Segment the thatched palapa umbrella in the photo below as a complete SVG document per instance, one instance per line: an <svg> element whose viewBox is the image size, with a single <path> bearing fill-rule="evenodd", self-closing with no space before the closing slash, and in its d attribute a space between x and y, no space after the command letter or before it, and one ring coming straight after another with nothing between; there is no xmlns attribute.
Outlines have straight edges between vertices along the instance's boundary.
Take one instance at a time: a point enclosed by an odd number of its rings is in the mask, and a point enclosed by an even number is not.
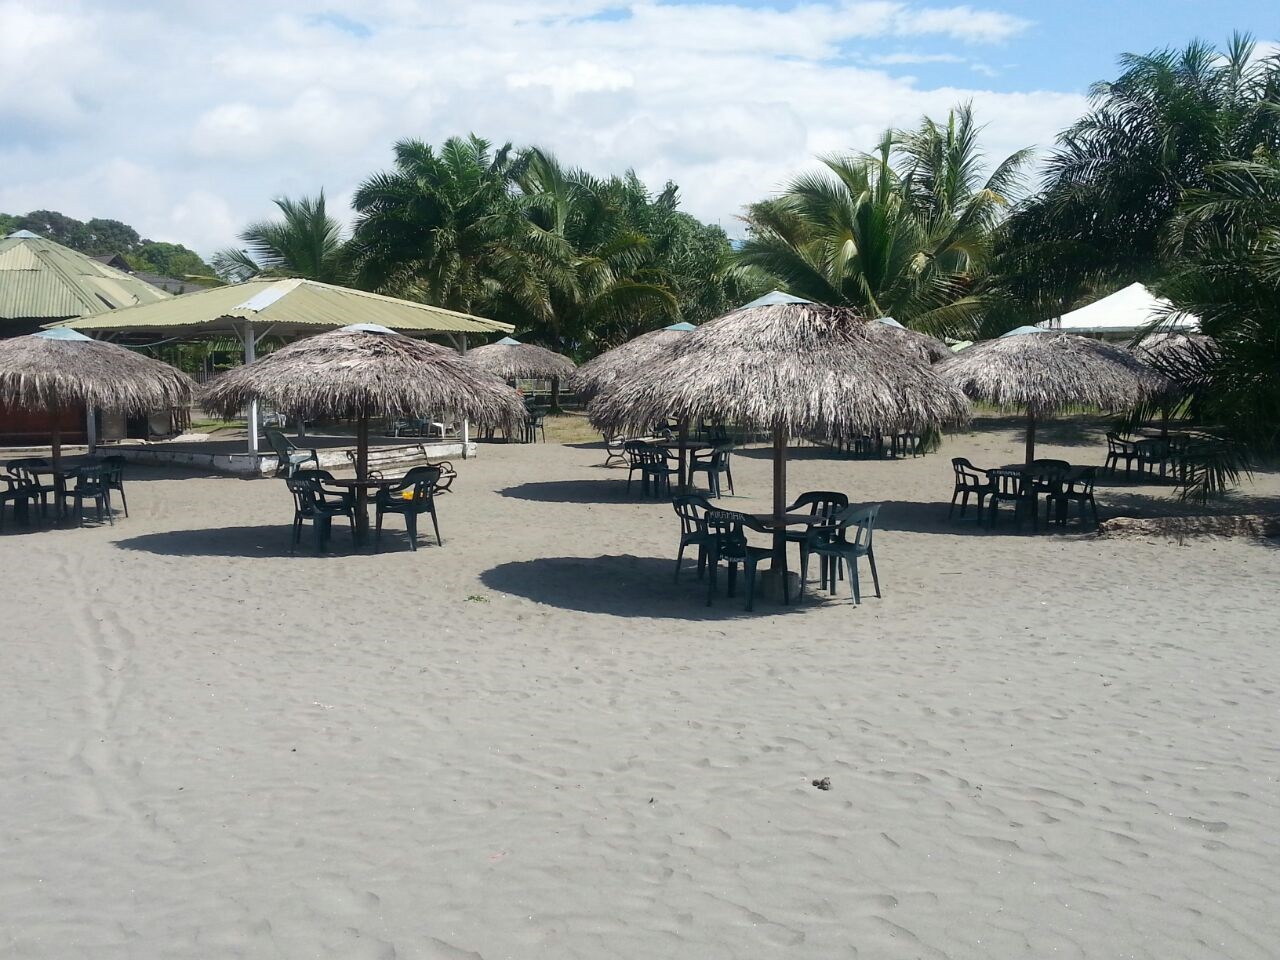
<svg viewBox="0 0 1280 960"><path fill-rule="evenodd" d="M510 427L523 421L526 413L517 393L501 380L477 368L451 349L399 334L374 324L356 324L296 341L247 365L226 372L210 383L200 398L208 409L232 417L253 400L264 401L287 415L310 419L324 417L356 419L357 423L357 478L367 478L369 418L417 416L428 410L447 409L484 425Z"/></svg>
<svg viewBox="0 0 1280 960"><path fill-rule="evenodd" d="M869 327L869 332L877 335L883 333L888 339L897 339L898 343L928 363L933 363L950 355L951 351L944 342L926 334L908 328L891 316L879 316L871 319L882 328ZM814 302L794 295L775 290L746 304L738 309L747 309L752 307L783 304L810 304Z"/></svg>
<svg viewBox="0 0 1280 960"><path fill-rule="evenodd" d="M577 365L568 357L534 344L527 344L510 337L505 337L495 343L472 348L465 353L466 359L483 369L507 381L525 378L534 379L549 379L552 383L551 407L558 408L561 383L574 374Z"/></svg>
<svg viewBox="0 0 1280 960"><path fill-rule="evenodd" d="M927 363L933 363L951 356L952 350L945 342L927 334L908 328L890 316L883 316L875 319L875 323L892 333L888 335L897 337L902 345L916 354Z"/></svg>
<svg viewBox="0 0 1280 960"><path fill-rule="evenodd" d="M1000 406L1020 408L1027 414L1026 463L1034 461L1036 420L1070 407L1085 406L1112 410L1129 409L1161 390L1165 379L1127 349L1103 341L1032 327L1021 327L992 340L977 344L937 365L938 374L973 398Z"/></svg>
<svg viewBox="0 0 1280 960"><path fill-rule="evenodd" d="M57 416L61 406L72 405L137 414L184 405L190 400L194 384L177 369L114 344L93 339L72 330L58 328L0 341L0 400L23 409L48 409L52 419L51 438L53 468L61 469L61 434Z"/></svg>
<svg viewBox="0 0 1280 960"><path fill-rule="evenodd" d="M1153 366L1177 363L1195 363L1207 356L1216 355L1217 347L1213 338L1206 335L1179 331L1162 331L1147 335L1135 346L1134 351L1138 357Z"/></svg>
<svg viewBox="0 0 1280 960"><path fill-rule="evenodd" d="M1133 348L1136 355L1165 378L1166 385L1155 399L1158 403L1161 417L1161 435L1167 437L1171 412L1187 397L1189 384L1206 377L1211 373L1220 356L1216 341L1207 335L1177 331L1162 331L1147 335Z"/></svg>
<svg viewBox="0 0 1280 960"><path fill-rule="evenodd" d="M807 303L786 302L743 308L706 324L671 345L641 372L604 390L590 405L589 414L597 427L617 432L638 428L670 415L687 422L703 418L771 431L774 447L773 515L782 517L786 503L786 447L789 436L820 430L836 438L883 431L915 430L968 420L968 404L962 392L944 382L928 366L868 327L868 322L851 309ZM775 552L782 549L781 533L775 537Z"/></svg>
<svg viewBox="0 0 1280 960"><path fill-rule="evenodd" d="M679 322L658 330L648 332L601 354L579 367L568 381L570 387L579 397L589 400L620 378L626 378L643 370L669 346L697 328L692 323Z"/></svg>
<svg viewBox="0 0 1280 960"><path fill-rule="evenodd" d="M537 345L524 343L511 337L505 337L495 343L471 348L465 355L468 361L505 380L525 379L560 379L572 376L577 367L570 358Z"/></svg>

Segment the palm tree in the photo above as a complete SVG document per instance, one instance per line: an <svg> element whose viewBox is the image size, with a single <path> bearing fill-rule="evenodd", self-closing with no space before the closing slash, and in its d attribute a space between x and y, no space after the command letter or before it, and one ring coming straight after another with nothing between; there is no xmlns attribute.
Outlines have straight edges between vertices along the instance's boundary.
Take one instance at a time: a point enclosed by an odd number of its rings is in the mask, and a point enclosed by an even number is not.
<svg viewBox="0 0 1280 960"><path fill-rule="evenodd" d="M797 177L780 196L751 206L745 218L750 235L738 253L738 262L775 277L792 292L820 302L856 307L872 316L890 315L907 325L938 334L971 332L986 305L981 283L990 257L992 231L1010 200L1029 154L1021 150L1002 161L985 181L980 175L981 157L971 108L967 104L950 113L945 126L925 118L916 131L886 132L875 153L823 157L824 172Z"/></svg>
<svg viewBox="0 0 1280 960"><path fill-rule="evenodd" d="M260 276L289 276L334 283L344 283L348 274L341 223L327 214L325 197L322 189L316 198L303 197L297 200L281 197L273 201L284 217L279 221L258 221L247 226L238 237L248 248L229 248L215 253L212 264L217 273L225 278L240 281Z"/></svg>
<svg viewBox="0 0 1280 960"><path fill-rule="evenodd" d="M438 151L419 140L404 140L394 144L395 170L370 177L357 190L352 203L358 215L353 242L359 284L383 292L416 297L438 305L469 312L485 308L503 289L520 299L536 302L542 294L540 283L516 248L526 229L511 192L522 164L508 143L494 152L489 141L474 136L448 139Z"/></svg>
<svg viewBox="0 0 1280 960"><path fill-rule="evenodd" d="M1088 288L1157 280L1167 267L1161 240L1186 191L1206 188L1210 166L1227 160L1250 160L1258 150L1275 152L1280 146L1280 58L1255 58L1252 39L1237 33L1222 54L1198 40L1179 52L1171 49L1120 58L1124 71L1116 81L1095 84L1091 90L1092 110L1061 134L1048 163L1044 188L1015 214L1001 246L1014 264L1013 294L1021 301L1066 302Z"/></svg>
<svg viewBox="0 0 1280 960"><path fill-rule="evenodd" d="M523 166L515 178L520 191L519 205L528 226L516 244L540 280L540 296L533 285L514 290L504 286L500 296L507 315L535 339L558 351L585 354L617 337L621 332L650 326L653 315L674 315L678 306L646 230L646 215L654 209L673 212L677 201L674 184L653 198L634 173L607 179L596 178L582 170L565 168L552 154L533 147L522 155Z"/></svg>
<svg viewBox="0 0 1280 960"><path fill-rule="evenodd" d="M1213 348L1180 352L1159 366L1174 381L1186 405L1217 438L1198 449L1188 487L1189 494L1203 497L1222 490L1256 459L1280 448L1280 157L1267 156L1255 161L1234 161L1208 166L1206 187L1187 192L1176 213L1167 238L1167 250L1177 265L1159 287L1180 311L1200 317L1202 331L1212 338Z"/></svg>
<svg viewBox="0 0 1280 960"><path fill-rule="evenodd" d="M893 146L905 163L903 181L913 209L931 231L949 231L952 236L944 241L944 247L957 261L957 267L981 263L989 252L989 236L1005 215L1010 202L1021 193L1023 173L1034 152L1029 148L1019 150L1004 159L984 178L985 157L978 141L982 129L975 120L971 103L964 103L950 112L945 125L925 116L916 130L895 132ZM965 243L979 240L980 249L970 250Z"/></svg>

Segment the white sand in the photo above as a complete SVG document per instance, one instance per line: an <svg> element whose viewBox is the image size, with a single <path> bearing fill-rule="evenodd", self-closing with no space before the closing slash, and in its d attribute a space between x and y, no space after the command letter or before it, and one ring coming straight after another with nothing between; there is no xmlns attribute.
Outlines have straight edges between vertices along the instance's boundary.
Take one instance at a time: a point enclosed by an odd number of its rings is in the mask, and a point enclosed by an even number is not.
<svg viewBox="0 0 1280 960"><path fill-rule="evenodd" d="M1007 430L954 438L941 456L901 462L854 462L799 455L790 489L832 488L888 503L876 544L886 596L853 610L846 597L790 609L762 603L752 617L722 595L710 609L694 576L670 583L676 523L668 505L621 498L622 471L602 471L597 448L486 446L440 503L446 546L409 553L397 536L383 555L287 556L288 499L281 483L145 473L128 484L133 518L110 527L0 536L0 850L0 956L27 958L279 957L476 958L1274 958L1280 942L1280 701L1275 619L1280 550L1250 541L1151 542L985 533L944 521L952 454L988 465L1018 459L1017 435ZM734 462L743 507L768 504L768 460L746 454ZM1103 502L1154 505L1162 491L1104 490ZM1101 445L1075 443L1043 451L1096 461ZM1280 494L1276 476L1262 476L1252 494Z"/></svg>

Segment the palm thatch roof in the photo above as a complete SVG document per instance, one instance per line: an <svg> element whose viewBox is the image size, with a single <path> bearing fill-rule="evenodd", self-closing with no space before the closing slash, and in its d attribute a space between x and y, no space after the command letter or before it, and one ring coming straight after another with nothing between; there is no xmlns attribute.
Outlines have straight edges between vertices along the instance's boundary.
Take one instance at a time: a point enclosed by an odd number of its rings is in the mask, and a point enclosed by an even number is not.
<svg viewBox="0 0 1280 960"><path fill-rule="evenodd" d="M523 343L510 337L505 337L495 343L472 348L465 355L466 359L480 368L505 380L525 379L565 379L573 375L577 365L569 358L537 345Z"/></svg>
<svg viewBox="0 0 1280 960"><path fill-rule="evenodd" d="M945 342L929 335L906 327L891 317L875 318L874 324L885 332L884 335L897 338L904 347L927 363L933 363L952 355L952 350Z"/></svg>
<svg viewBox="0 0 1280 960"><path fill-rule="evenodd" d="M183 405L190 400L194 385L187 376L173 367L114 344L95 340L70 330L53 330L0 340L0 402L26 409L44 409L73 404L131 414L136 414Z"/></svg>
<svg viewBox="0 0 1280 960"><path fill-rule="evenodd" d="M642 431L655 421L669 416L739 423L751 429L768 429L794 435L818 430L833 438L920 428L968 420L968 403L962 393L939 378L925 363L910 354L886 327L878 329L849 308L794 302L743 308L707 324L665 346L644 368L604 389L588 408L593 424L610 432Z"/></svg>
<svg viewBox="0 0 1280 960"><path fill-rule="evenodd" d="M627 378L647 368L666 348L697 328L687 323L679 323L657 330L648 332L599 355L577 368L568 382L568 387L580 398L589 400L620 378Z"/></svg>
<svg viewBox="0 0 1280 960"><path fill-rule="evenodd" d="M288 415L304 419L420 416L428 412L447 411L482 424L507 427L522 422L527 414L518 394L501 380L477 368L451 349L405 336L372 324L360 324L322 333L292 343L253 362L223 373L207 386L199 399L208 410L232 417L255 398Z"/></svg>
<svg viewBox="0 0 1280 960"><path fill-rule="evenodd" d="M1207 335L1176 331L1152 333L1143 338L1134 348L1134 353L1141 359L1158 369L1165 363L1193 362L1198 361L1206 354L1212 354L1216 352L1215 340Z"/></svg>
<svg viewBox="0 0 1280 960"><path fill-rule="evenodd" d="M1194 396L1198 387L1210 379L1221 358L1217 342L1210 336L1179 331L1164 331L1148 335L1134 347L1134 353L1165 379L1165 387L1152 399L1154 407L1135 411L1140 417L1149 414L1158 408L1166 428L1171 408L1187 396Z"/></svg>
<svg viewBox="0 0 1280 960"><path fill-rule="evenodd" d="M933 363L950 355L951 350L944 342L936 338L909 328L890 316L873 317L874 324L881 325L884 330L893 330L892 336L898 338L902 345L927 363ZM792 304L810 304L815 302L776 289L738 308L745 309L769 305ZM876 333L875 328L871 328L871 332Z"/></svg>
<svg viewBox="0 0 1280 960"><path fill-rule="evenodd" d="M1038 330L1026 333L1016 331L973 346L934 367L940 375L972 398L1000 406L1021 408L1038 417L1081 405L1113 411L1130 408L1164 388L1164 379L1129 350L1113 344L1072 334Z"/></svg>

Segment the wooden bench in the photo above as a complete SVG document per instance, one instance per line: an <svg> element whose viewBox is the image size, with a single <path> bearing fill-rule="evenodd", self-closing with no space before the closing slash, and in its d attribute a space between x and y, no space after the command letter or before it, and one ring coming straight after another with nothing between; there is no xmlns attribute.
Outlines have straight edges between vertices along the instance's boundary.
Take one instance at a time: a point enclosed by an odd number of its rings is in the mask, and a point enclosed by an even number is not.
<svg viewBox="0 0 1280 960"><path fill-rule="evenodd" d="M397 466L406 470L412 465L425 465L412 463L404 456L405 446L389 448L376 448L368 450L369 477L380 478L384 476L381 467ZM417 444L418 454L426 465L435 466L442 470L434 492L441 493L449 492L457 474L450 460L431 462L423 444ZM356 450L348 450L345 455L354 467L357 456Z"/></svg>

